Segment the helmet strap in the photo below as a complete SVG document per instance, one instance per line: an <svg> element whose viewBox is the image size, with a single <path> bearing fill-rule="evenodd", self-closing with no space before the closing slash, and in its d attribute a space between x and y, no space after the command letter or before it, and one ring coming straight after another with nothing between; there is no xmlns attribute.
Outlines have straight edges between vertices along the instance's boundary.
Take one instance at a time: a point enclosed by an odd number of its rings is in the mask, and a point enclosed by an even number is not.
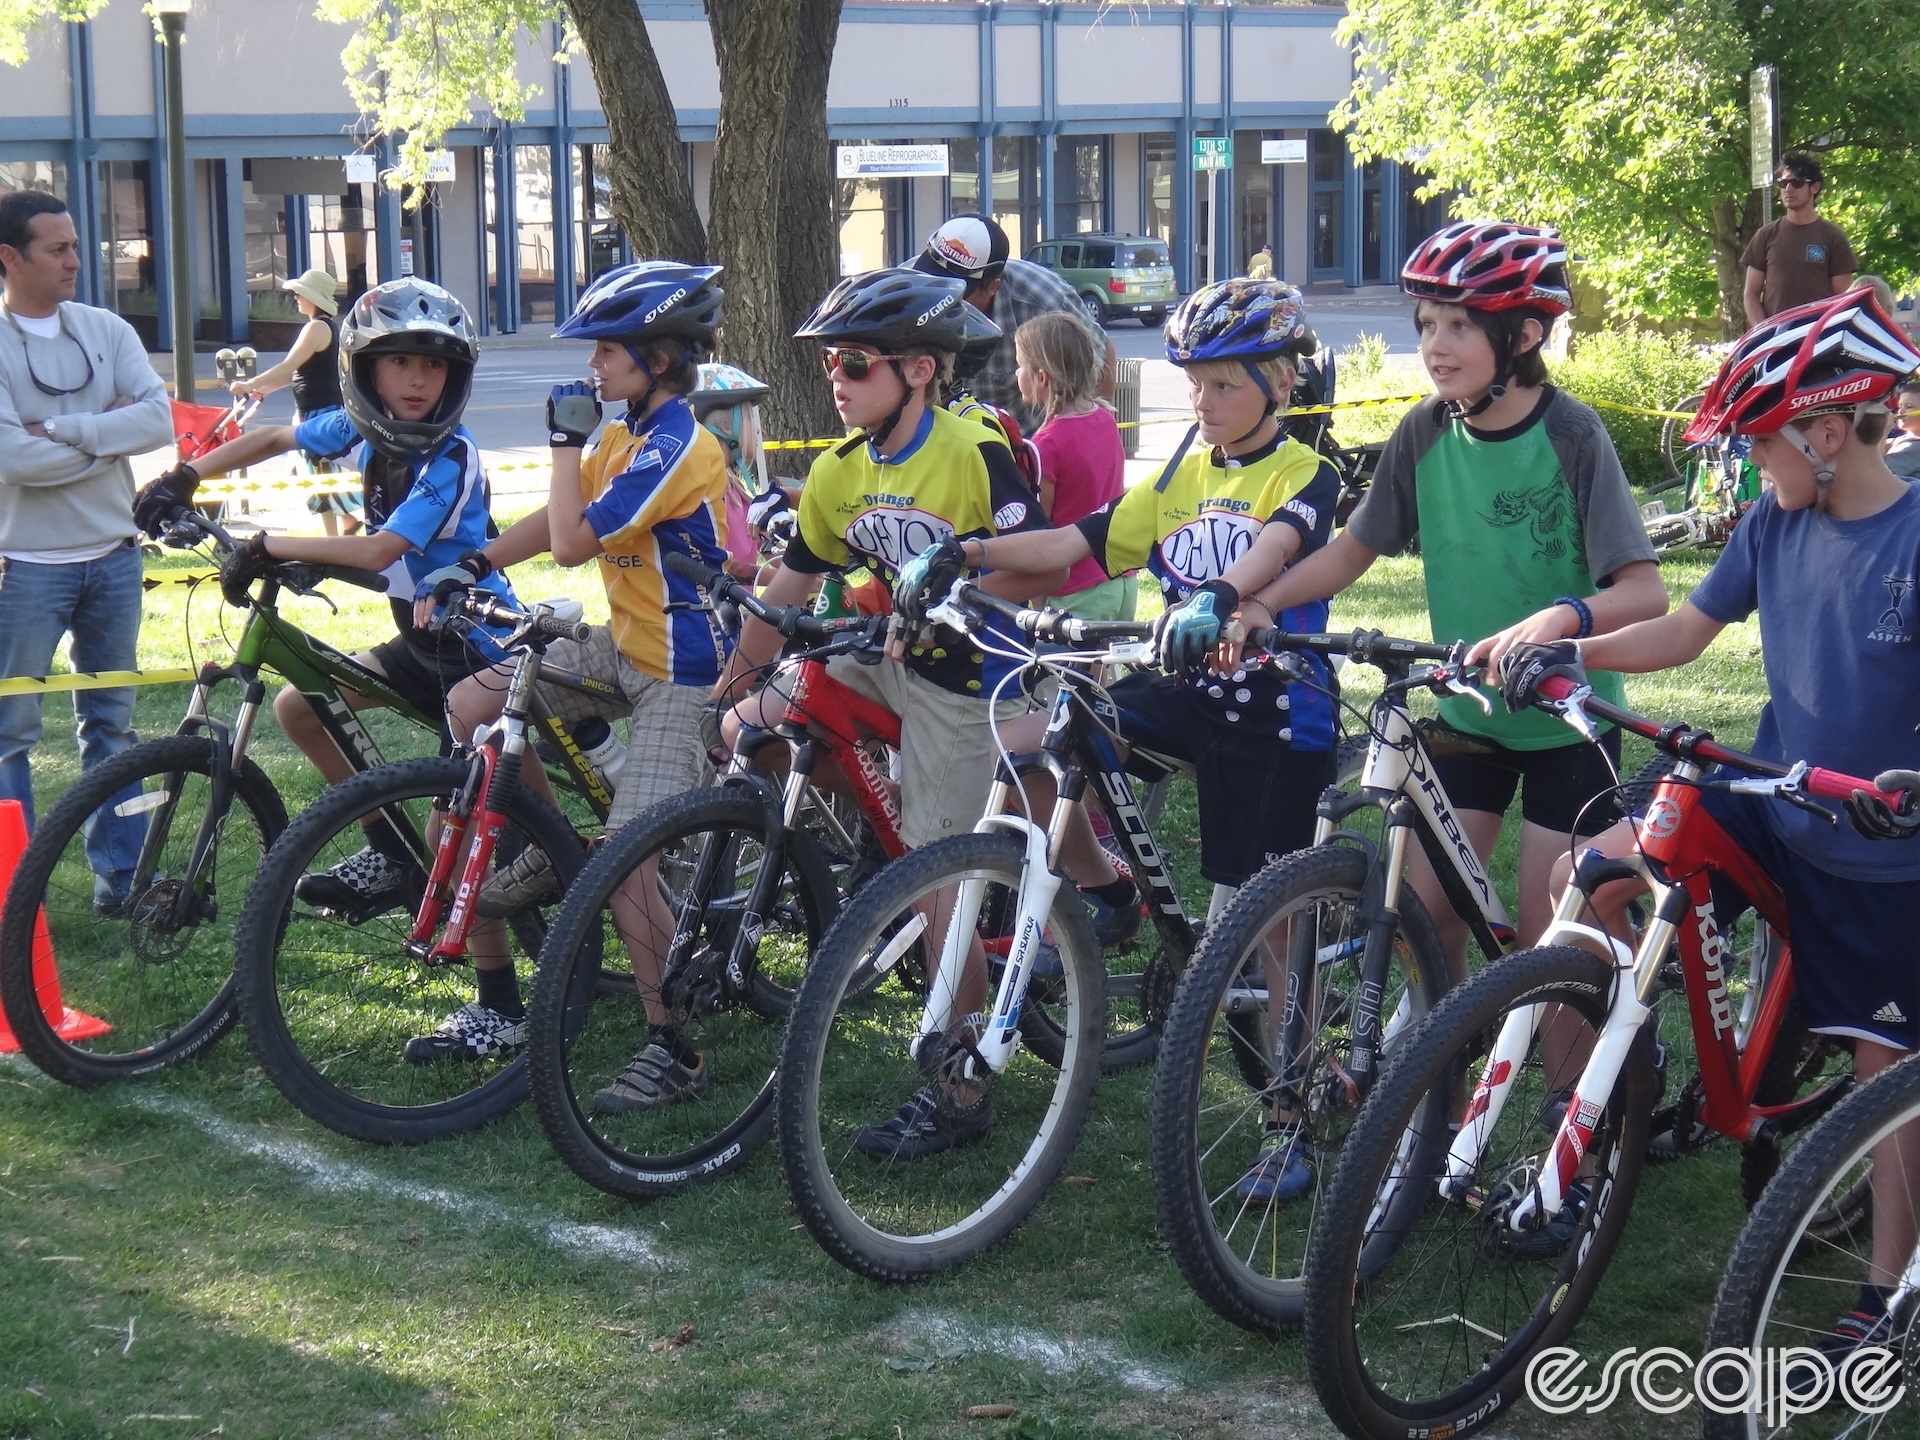
<svg viewBox="0 0 1920 1440"><path fill-rule="evenodd" d="M902 387L902 396L899 403L879 427L869 429L867 437L876 450L885 445L888 439L901 420L915 393L913 387L908 383L898 359L889 359L888 363Z"/></svg>
<svg viewBox="0 0 1920 1440"><path fill-rule="evenodd" d="M1816 487L1816 509L1825 511L1831 484L1835 476L1834 464L1820 456L1796 425L1784 424L1779 432L1810 462Z"/></svg>

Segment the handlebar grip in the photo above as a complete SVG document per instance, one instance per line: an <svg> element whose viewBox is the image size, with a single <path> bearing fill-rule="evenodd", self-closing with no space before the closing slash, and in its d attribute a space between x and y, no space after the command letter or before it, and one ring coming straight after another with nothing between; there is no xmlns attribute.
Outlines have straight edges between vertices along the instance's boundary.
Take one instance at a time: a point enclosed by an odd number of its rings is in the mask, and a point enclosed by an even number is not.
<svg viewBox="0 0 1920 1440"><path fill-rule="evenodd" d="M584 643L589 637L591 627L585 621L563 621L547 615L537 615L533 617L535 628L545 635Z"/></svg>
<svg viewBox="0 0 1920 1440"><path fill-rule="evenodd" d="M662 562L665 569L679 577L705 587L711 587L719 576L718 572L679 552L669 552Z"/></svg>
<svg viewBox="0 0 1920 1440"><path fill-rule="evenodd" d="M319 579L333 579L377 593L388 593L388 577L382 573L356 567L325 565L313 565L308 567Z"/></svg>
<svg viewBox="0 0 1920 1440"><path fill-rule="evenodd" d="M1537 686L1537 692L1542 698L1552 701L1561 701L1574 692L1575 685L1564 676L1551 676Z"/></svg>
<svg viewBox="0 0 1920 1440"><path fill-rule="evenodd" d="M1812 794L1843 801L1850 799L1856 789L1877 797L1897 812L1906 799L1907 791L1888 792L1880 789L1872 781L1817 767L1809 770L1802 787Z"/></svg>

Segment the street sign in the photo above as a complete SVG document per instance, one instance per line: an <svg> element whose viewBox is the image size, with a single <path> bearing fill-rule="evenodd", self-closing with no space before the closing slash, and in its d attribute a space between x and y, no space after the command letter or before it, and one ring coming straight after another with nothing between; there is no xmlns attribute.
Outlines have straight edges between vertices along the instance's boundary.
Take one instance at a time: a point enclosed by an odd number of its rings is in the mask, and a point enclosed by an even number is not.
<svg viewBox="0 0 1920 1440"><path fill-rule="evenodd" d="M1775 173L1778 127L1778 72L1773 65L1759 65L1751 72L1749 92L1750 146L1750 188L1771 192Z"/></svg>
<svg viewBox="0 0 1920 1440"><path fill-rule="evenodd" d="M1307 156L1307 143L1304 138L1296 139L1263 140L1261 144L1261 162L1266 165L1305 164Z"/></svg>
<svg viewBox="0 0 1920 1440"><path fill-rule="evenodd" d="M377 182L377 160L374 155L366 153L358 153L345 156L343 161L345 181L348 185L359 184L371 184Z"/></svg>
<svg viewBox="0 0 1920 1440"><path fill-rule="evenodd" d="M949 174L949 146L944 143L930 144L841 145L836 148L836 175L841 179L873 177L929 176L943 177Z"/></svg>
<svg viewBox="0 0 1920 1440"><path fill-rule="evenodd" d="M1227 170L1233 167L1232 136L1194 136L1194 168L1204 170Z"/></svg>

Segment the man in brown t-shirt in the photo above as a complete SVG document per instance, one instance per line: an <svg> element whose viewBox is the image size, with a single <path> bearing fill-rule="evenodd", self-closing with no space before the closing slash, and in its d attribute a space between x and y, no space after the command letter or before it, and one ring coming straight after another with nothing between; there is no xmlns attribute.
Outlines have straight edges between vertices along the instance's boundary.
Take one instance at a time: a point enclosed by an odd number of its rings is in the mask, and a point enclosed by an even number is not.
<svg viewBox="0 0 1920 1440"><path fill-rule="evenodd" d="M1750 327L1781 311L1848 290L1858 266L1847 236L1836 226L1816 215L1816 201L1823 187L1823 173L1817 160L1806 152L1791 151L1782 157L1776 179L1787 214L1762 228L1751 238L1741 258L1747 268L1743 299Z"/></svg>

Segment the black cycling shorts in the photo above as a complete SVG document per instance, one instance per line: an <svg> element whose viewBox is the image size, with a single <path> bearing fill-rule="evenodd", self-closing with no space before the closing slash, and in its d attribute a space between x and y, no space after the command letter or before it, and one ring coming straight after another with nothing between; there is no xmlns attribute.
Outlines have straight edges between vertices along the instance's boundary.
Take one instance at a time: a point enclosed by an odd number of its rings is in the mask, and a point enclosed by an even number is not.
<svg viewBox="0 0 1920 1440"><path fill-rule="evenodd" d="M1204 699L1174 677L1134 674L1122 679L1109 690L1121 712L1120 732L1128 741L1195 765L1200 819L1202 875L1213 883L1241 886L1269 861L1312 845L1318 798L1336 776L1335 752L1297 750L1277 737L1250 733L1216 719Z"/></svg>
<svg viewBox="0 0 1920 1440"><path fill-rule="evenodd" d="M1517 750L1437 724L1426 728L1425 737L1436 771L1455 809L1505 815L1518 789L1524 821L1561 835L1594 836L1620 818L1613 792L1620 759L1621 735L1616 726L1607 729L1598 747L1581 741L1542 750Z"/></svg>
<svg viewBox="0 0 1920 1440"><path fill-rule="evenodd" d="M463 679L495 663L466 642L450 634L436 634L420 642L398 635L373 647L371 653L392 688L416 708L439 719L443 754L452 752L445 724L445 695ZM502 691L508 682L500 680Z"/></svg>

